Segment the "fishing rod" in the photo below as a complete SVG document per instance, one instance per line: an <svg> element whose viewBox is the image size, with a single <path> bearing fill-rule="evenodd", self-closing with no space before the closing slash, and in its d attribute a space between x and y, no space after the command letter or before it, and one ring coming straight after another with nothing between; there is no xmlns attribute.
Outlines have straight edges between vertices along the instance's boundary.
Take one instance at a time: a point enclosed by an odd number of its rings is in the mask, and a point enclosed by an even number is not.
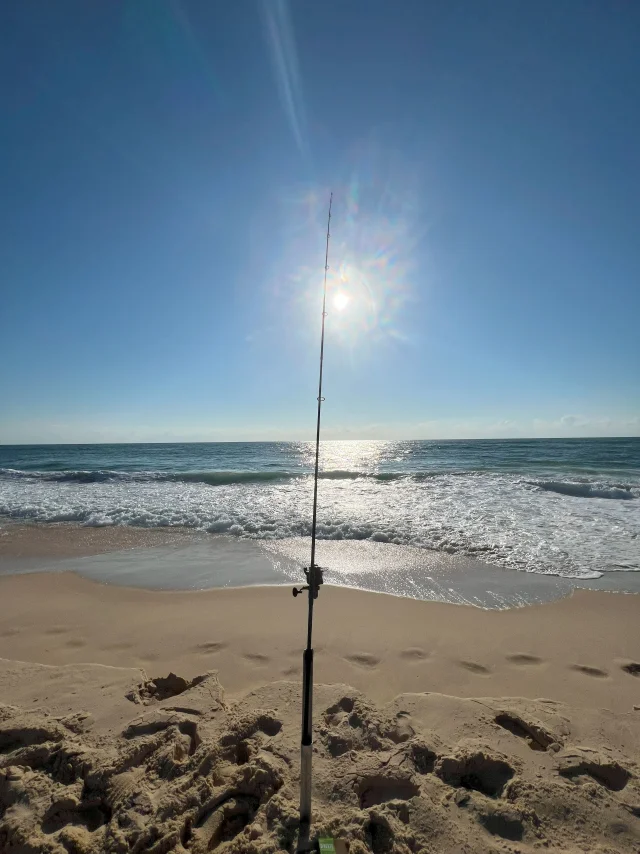
<svg viewBox="0 0 640 854"><path fill-rule="evenodd" d="M317 506L321 421L323 368L325 329L328 262L332 200L332 192L330 198L327 225L321 327L315 458L310 566L304 569L307 585L293 590L294 598L307 589L308 593L308 610L307 643L303 655L301 759L300 780L300 826L297 852L303 852L317 850L309 841L311 820L312 753L312 707L313 685L313 664L314 652L312 646L313 612L314 602L318 596L319 588L323 583L323 570L316 565L315 556L316 552Z"/></svg>

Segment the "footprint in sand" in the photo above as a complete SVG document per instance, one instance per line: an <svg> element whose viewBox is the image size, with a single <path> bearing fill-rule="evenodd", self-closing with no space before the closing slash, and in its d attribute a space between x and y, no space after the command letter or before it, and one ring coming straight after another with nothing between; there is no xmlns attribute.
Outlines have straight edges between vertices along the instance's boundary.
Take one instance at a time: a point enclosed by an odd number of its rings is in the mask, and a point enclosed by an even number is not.
<svg viewBox="0 0 640 854"><path fill-rule="evenodd" d="M289 677L296 676L300 675L301 671L301 667L295 665L288 667L281 670L281 674L285 677Z"/></svg>
<svg viewBox="0 0 640 854"><path fill-rule="evenodd" d="M629 663L622 665L622 670L628 674L636 677L640 677L640 663L633 662L629 662Z"/></svg>
<svg viewBox="0 0 640 854"><path fill-rule="evenodd" d="M45 634L54 635L58 635L66 633L71 629L67 626L56 625L45 629Z"/></svg>
<svg viewBox="0 0 640 854"><path fill-rule="evenodd" d="M271 661L269 657L263 654L259 653L246 653L243 657L249 661L255 664L261 665L265 665Z"/></svg>
<svg viewBox="0 0 640 854"><path fill-rule="evenodd" d="M490 675L491 671L487 667L475 662L462 660L457 662L460 666L469 671L475 674L480 675Z"/></svg>
<svg viewBox="0 0 640 854"><path fill-rule="evenodd" d="M194 651L205 654L210 654L219 652L227 647L227 644L224 642L219 642L214 641L210 642L206 642L198 645L194 648Z"/></svg>
<svg viewBox="0 0 640 854"><path fill-rule="evenodd" d="M542 664L543 660L536 656L523 653L518 653L507 656L506 658L510 663L522 666L532 666Z"/></svg>
<svg viewBox="0 0 640 854"><path fill-rule="evenodd" d="M354 787L359 797L361 809L366 809L393 800L408 800L420 794L420 790L417 784L411 780L391 777L387 778L381 775L376 775L371 777L362 777Z"/></svg>
<svg viewBox="0 0 640 854"><path fill-rule="evenodd" d="M608 674L607 672L601 669L594 667L585 665L575 664L571 665L571 669L577 672L579 672L594 678L607 678Z"/></svg>
<svg viewBox="0 0 640 854"><path fill-rule="evenodd" d="M131 649L134 645L130 642L125 641L121 642L118 642L111 644L106 645L104 648L109 651L123 651Z"/></svg>
<svg viewBox="0 0 640 854"><path fill-rule="evenodd" d="M537 751L547 751L554 743L558 749L560 745L559 740L539 722L528 721L516 713L510 712L502 712L496 716L494 720L497 725L518 737L524 739L531 749Z"/></svg>
<svg viewBox="0 0 640 854"><path fill-rule="evenodd" d="M424 660L429 657L429 653L424 651L421 647L410 647L403 650L399 653L400 657L411 662L416 662Z"/></svg>
<svg viewBox="0 0 640 854"><path fill-rule="evenodd" d="M72 648L80 648L86 646L86 641L79 638L74 638L76 639L71 639L66 642L65 646Z"/></svg>
<svg viewBox="0 0 640 854"><path fill-rule="evenodd" d="M589 749L578 748L573 752L568 754L561 758L558 769L560 775L574 780L582 776L589 776L598 783L611 791L622 791L633 775L617 761L604 757Z"/></svg>
<svg viewBox="0 0 640 854"><path fill-rule="evenodd" d="M9 628L0 632L0 637L10 637L15 635L19 633L21 629L17 628Z"/></svg>
<svg viewBox="0 0 640 854"><path fill-rule="evenodd" d="M380 663L380 659L372 654L364 652L358 652L345 656L345 660L357 666L369 668L374 668Z"/></svg>

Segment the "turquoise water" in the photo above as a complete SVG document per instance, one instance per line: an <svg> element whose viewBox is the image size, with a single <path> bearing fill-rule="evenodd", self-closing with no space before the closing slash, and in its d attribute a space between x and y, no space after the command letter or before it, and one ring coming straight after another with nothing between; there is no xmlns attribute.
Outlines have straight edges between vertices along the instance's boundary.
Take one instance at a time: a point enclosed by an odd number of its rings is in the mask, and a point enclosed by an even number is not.
<svg viewBox="0 0 640 854"><path fill-rule="evenodd" d="M415 546L467 555L514 569L593 579L604 572L640 570L640 439L607 439L478 441L323 442L321 454L322 482L319 495L319 537L331 540L365 540ZM305 536L310 533L313 445L309 443L198 443L172 444L0 446L0 518L44 522L75 521L86 525L179 526L243 538L276 539Z"/></svg>

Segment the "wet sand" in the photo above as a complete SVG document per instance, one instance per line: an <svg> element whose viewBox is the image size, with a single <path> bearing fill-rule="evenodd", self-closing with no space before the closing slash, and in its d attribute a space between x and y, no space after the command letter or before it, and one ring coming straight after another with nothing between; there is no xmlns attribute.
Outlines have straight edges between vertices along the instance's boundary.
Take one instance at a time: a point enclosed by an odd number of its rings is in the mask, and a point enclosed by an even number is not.
<svg viewBox="0 0 640 854"><path fill-rule="evenodd" d="M138 528L122 526L91 527L68 523L34 524L14 523L3 521L0 530L0 560L44 558L51 559L71 558L101 554L124 549L152 547L183 541L194 536L192 532L179 528Z"/></svg>
<svg viewBox="0 0 640 854"><path fill-rule="evenodd" d="M302 568L308 563L310 544L309 538L261 540L175 528L86 527L75 524L62 523L47 525L4 524L0 529L0 575L69 571L98 582L149 589L170 590L199 590L258 585L300 584L303 580ZM544 603L569 596L576 588L640 594L640 572L606 572L599 578L565 577L506 569L462 554L451 554L410 546L348 539L318 541L316 559L324 569L327 584L421 600L499 609Z"/></svg>

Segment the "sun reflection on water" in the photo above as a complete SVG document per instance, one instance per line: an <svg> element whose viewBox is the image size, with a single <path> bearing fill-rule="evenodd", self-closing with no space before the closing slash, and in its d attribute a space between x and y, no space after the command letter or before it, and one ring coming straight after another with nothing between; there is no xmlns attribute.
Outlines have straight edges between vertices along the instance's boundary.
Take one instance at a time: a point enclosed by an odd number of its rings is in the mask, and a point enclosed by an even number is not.
<svg viewBox="0 0 640 854"><path fill-rule="evenodd" d="M381 461L388 457L389 449L393 442L381 440L335 440L322 442L320 452L320 472L348 472L368 474L377 472ZM313 468L315 457L315 442L301 442L298 449L302 466L306 468Z"/></svg>

